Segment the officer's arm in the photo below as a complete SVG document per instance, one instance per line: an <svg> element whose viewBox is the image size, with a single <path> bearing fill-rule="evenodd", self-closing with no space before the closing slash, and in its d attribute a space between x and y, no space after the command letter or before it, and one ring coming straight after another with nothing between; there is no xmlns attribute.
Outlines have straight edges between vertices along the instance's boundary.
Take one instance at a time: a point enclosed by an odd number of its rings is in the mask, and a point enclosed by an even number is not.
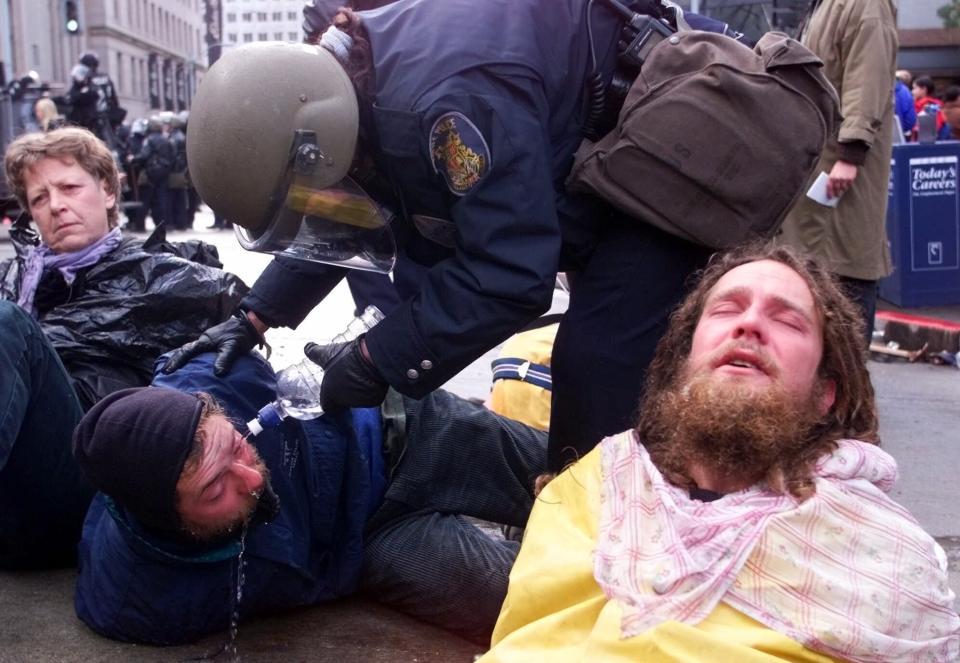
<svg viewBox="0 0 960 663"><path fill-rule="evenodd" d="M145 163L153 151L152 145L149 136L145 136L139 152L134 158L135 161L139 163Z"/></svg>
<svg viewBox="0 0 960 663"><path fill-rule="evenodd" d="M110 93L108 101L111 107L115 108L119 106L118 97L115 86L111 79L109 87Z"/></svg>
<svg viewBox="0 0 960 663"><path fill-rule="evenodd" d="M97 98L97 94L95 90L90 89L89 85L86 81L82 83L75 81L68 92L68 100L71 104L81 106L90 104Z"/></svg>
<svg viewBox="0 0 960 663"><path fill-rule="evenodd" d="M324 264L296 259L277 257L267 267L254 284L249 294L243 299L241 306L249 311L255 312L260 320L267 325L295 328L303 321L313 308L329 294L346 273L345 269Z"/></svg>
<svg viewBox="0 0 960 663"><path fill-rule="evenodd" d="M448 189L452 219L457 227L456 256L431 268L417 296L402 304L366 336L366 345L375 366L387 382L406 395L417 398L438 387L487 350L496 345L549 307L559 255L560 241L551 171L551 147L548 133L532 109L547 106L543 98L525 100L505 94L449 98L435 104L425 118L424 137L429 144L432 135L432 158L437 174L434 186ZM443 120L454 120L454 136L437 128ZM486 160L476 173L470 169L478 164L477 157Z"/></svg>

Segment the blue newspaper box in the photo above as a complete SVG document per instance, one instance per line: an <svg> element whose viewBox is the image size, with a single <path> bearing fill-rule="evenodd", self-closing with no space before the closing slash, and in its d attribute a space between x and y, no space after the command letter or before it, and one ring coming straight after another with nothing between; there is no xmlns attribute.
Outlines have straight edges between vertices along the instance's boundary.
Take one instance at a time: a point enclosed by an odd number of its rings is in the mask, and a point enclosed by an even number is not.
<svg viewBox="0 0 960 663"><path fill-rule="evenodd" d="M893 274L880 282L879 294L884 299L901 306L932 306L960 303L960 188L958 184L958 162L960 158L960 141L949 141L928 145L910 144L893 146L887 218L887 229L894 267Z"/></svg>

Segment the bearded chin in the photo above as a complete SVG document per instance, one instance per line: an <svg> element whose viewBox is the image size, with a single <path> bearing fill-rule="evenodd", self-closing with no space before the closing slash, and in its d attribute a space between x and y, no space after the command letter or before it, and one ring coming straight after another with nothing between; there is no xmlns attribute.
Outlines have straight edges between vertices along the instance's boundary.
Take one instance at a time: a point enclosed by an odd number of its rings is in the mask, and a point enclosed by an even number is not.
<svg viewBox="0 0 960 663"><path fill-rule="evenodd" d="M648 440L644 440L653 461L667 478L675 483L692 486L689 471L692 464L707 468L716 476L750 485L775 475L777 468L789 464L809 443L809 435L817 421L816 396L814 392L806 399L798 399L777 386L759 391L729 380L715 379L710 376L697 376L680 385L667 389L657 398L647 400L651 411L644 413Z"/></svg>

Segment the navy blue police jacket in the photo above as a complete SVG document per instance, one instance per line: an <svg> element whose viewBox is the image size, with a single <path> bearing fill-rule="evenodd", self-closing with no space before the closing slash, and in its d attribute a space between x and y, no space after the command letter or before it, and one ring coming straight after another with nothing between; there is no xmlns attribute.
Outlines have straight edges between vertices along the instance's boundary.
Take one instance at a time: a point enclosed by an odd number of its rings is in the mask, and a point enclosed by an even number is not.
<svg viewBox="0 0 960 663"><path fill-rule="evenodd" d="M264 431L253 440L270 473L271 483L280 501L280 512L271 523L252 526L244 537L244 584L239 609L241 618L294 606L309 605L350 594L356 589L363 557L362 531L367 520L381 502L384 488L380 410L364 408L305 422L287 420L278 428ZM88 511L79 548L79 573L74 604L78 617L100 635L124 641L158 644L182 644L228 627L233 610L240 545L239 535L211 546L170 540L144 528L121 506L99 493ZM190 392L205 391L216 397L233 421L251 420L258 409L275 398L275 378L268 364L255 355L240 358L225 380L213 377L211 354L200 356L172 375L157 374L153 384Z"/></svg>
<svg viewBox="0 0 960 663"><path fill-rule="evenodd" d="M565 203L562 188L579 143L586 110L585 84L592 65L586 22L587 0L401 0L361 15L371 43L375 81L374 107L361 111L362 134L372 146L378 170L388 177L398 199L395 233L405 255L417 263L430 266L417 291L367 334L366 343L374 362L386 381L405 394L419 399L449 379L485 351L549 308L563 243L572 244L565 224L563 239L560 220ZM272 325L297 326L345 273L342 269L278 257L268 267L243 303ZM613 70L618 19L596 2L591 13L597 56L607 74Z"/></svg>

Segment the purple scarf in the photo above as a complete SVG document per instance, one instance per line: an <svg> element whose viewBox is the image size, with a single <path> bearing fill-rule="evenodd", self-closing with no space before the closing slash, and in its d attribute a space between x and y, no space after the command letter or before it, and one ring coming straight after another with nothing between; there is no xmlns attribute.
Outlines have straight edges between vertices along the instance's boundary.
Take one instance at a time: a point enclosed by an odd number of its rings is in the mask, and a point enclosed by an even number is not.
<svg viewBox="0 0 960 663"><path fill-rule="evenodd" d="M115 228L98 240L80 251L55 254L44 243L27 251L25 258L17 304L35 318L34 298L43 273L50 269L59 269L67 285L72 284L79 270L97 263L102 257L116 248L122 240L120 228Z"/></svg>

